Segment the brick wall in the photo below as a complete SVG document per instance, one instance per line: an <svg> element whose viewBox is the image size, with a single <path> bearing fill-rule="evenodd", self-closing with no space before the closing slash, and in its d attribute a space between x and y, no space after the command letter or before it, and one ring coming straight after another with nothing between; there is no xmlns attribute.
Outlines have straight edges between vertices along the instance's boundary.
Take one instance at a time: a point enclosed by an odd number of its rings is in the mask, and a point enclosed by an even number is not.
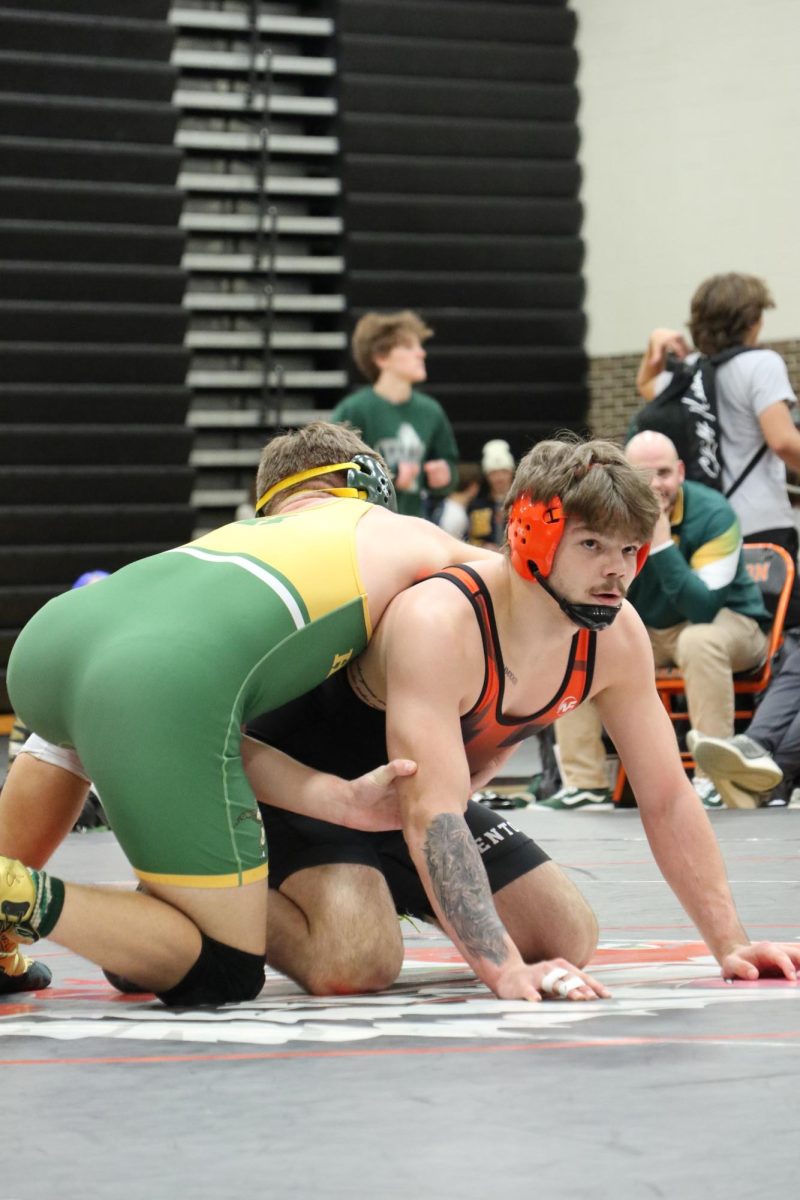
<svg viewBox="0 0 800 1200"><path fill-rule="evenodd" d="M589 360L589 382L590 404L587 422L592 434L622 441L631 416L643 403L635 390L635 379L641 353L596 357ZM796 393L800 396L800 338L763 344L779 353L786 362L790 379Z"/></svg>

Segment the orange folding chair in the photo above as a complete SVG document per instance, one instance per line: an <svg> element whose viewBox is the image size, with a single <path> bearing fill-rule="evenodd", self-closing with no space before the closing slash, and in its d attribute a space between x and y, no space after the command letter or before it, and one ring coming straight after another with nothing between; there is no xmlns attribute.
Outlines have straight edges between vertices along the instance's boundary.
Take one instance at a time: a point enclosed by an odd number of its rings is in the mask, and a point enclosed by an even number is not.
<svg viewBox="0 0 800 1200"><path fill-rule="evenodd" d="M735 720L745 722L752 718L757 702L771 681L774 658L782 644L784 622L795 575L795 566L789 553L781 547L770 543L752 543L743 545L743 555L746 568L760 589L765 605L773 618L768 637L765 662L756 669L734 674ZM693 756L685 749L684 738L689 726L689 717L685 700L685 682L678 668L657 668L655 676L658 695L675 727L681 749L681 760L687 771L695 767ZM620 762L613 795L614 803L620 803L625 789L626 773Z"/></svg>

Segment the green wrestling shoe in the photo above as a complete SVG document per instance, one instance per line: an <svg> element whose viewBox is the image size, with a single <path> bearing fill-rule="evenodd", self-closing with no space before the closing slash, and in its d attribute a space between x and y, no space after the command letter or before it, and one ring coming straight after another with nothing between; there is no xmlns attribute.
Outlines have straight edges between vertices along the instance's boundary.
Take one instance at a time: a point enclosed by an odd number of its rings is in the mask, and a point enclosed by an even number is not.
<svg viewBox="0 0 800 1200"><path fill-rule="evenodd" d="M34 924L39 903L38 889L31 873L22 863L17 860L0 856L0 933L13 932L18 940L30 943L38 940L40 935Z"/></svg>
<svg viewBox="0 0 800 1200"><path fill-rule="evenodd" d="M35 991L48 987L52 980L52 974L44 964L27 958L21 954L18 943L12 934L3 932L0 936L0 997L25 991Z"/></svg>

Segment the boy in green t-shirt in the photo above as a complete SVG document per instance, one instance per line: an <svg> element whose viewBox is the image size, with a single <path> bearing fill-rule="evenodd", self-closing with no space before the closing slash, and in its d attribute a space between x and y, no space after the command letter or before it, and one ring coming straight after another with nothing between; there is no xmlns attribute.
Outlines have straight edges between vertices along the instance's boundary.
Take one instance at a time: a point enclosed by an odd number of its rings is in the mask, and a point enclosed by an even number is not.
<svg viewBox="0 0 800 1200"><path fill-rule="evenodd" d="M355 364L370 384L341 401L330 415L333 422L347 422L361 430L364 439L381 453L392 471L400 514L423 516L422 496L445 497L455 488L458 450L450 423L441 405L430 396L415 389L415 385L426 380L425 351L423 343L433 332L413 311L406 310L394 313L367 313L357 323L351 340Z"/></svg>

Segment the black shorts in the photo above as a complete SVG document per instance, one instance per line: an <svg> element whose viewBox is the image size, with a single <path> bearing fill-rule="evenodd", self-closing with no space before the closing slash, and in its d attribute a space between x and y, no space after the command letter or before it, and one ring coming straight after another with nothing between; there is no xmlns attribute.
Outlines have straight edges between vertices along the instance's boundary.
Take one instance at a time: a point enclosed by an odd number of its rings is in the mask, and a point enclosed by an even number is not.
<svg viewBox="0 0 800 1200"><path fill-rule="evenodd" d="M397 912L429 920L434 914L401 832L365 833L262 805L261 811L266 831L269 856L269 885L276 890L291 875L303 869L328 864L359 864L372 867L382 873L388 884ZM479 848L493 893L549 860L549 856L529 837L511 826L502 814L470 800L465 816L468 826Z"/></svg>
<svg viewBox="0 0 800 1200"><path fill-rule="evenodd" d="M308 694L251 722L246 732L316 769L354 779L387 761L384 713L363 704L354 694L342 669ZM426 919L434 914L401 832L365 833L268 806L260 806L266 831L269 860L269 885L277 890L289 876L304 868L335 863L363 864L374 868L384 874L398 912ZM514 829L501 814L470 800L465 817L483 858L493 893L548 860L548 855L524 833Z"/></svg>

